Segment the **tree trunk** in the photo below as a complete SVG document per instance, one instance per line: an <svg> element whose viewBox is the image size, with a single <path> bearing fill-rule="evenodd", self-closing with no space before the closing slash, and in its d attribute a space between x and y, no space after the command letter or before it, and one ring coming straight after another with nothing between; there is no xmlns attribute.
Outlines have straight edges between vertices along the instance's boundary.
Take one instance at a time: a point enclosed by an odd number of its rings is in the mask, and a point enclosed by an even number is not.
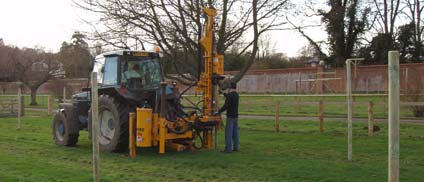
<svg viewBox="0 0 424 182"><path fill-rule="evenodd" d="M241 80L255 60L258 48L258 41L260 34L259 35L258 22L257 15L258 11L257 6L257 1L255 0L253 1L252 2L252 8L253 28L253 36L252 51L247 62L241 70L241 71L234 76L235 77L231 79L231 82L235 82L236 83Z"/></svg>
<svg viewBox="0 0 424 182"><path fill-rule="evenodd" d="M30 105L38 105L36 101L36 92L38 88L39 87L32 87L30 88L31 92L31 101Z"/></svg>

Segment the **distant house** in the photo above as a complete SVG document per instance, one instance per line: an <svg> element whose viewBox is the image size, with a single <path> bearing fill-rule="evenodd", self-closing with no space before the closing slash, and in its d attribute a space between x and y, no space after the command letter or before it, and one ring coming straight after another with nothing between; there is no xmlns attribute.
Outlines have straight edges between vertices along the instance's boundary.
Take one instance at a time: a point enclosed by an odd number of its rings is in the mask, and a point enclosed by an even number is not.
<svg viewBox="0 0 424 182"><path fill-rule="evenodd" d="M321 61L317 58L319 57L314 57L305 62L305 67L310 68L315 68L319 65L319 61Z"/></svg>
<svg viewBox="0 0 424 182"><path fill-rule="evenodd" d="M36 72L44 72L49 71L51 75L56 78L63 78L65 74L65 72L63 68L63 64L57 61L56 61L52 64L56 64L51 68L55 68L51 70L49 70L49 67L47 63L44 62L46 61L39 61L41 62L36 62L31 65L31 71Z"/></svg>
<svg viewBox="0 0 424 182"><path fill-rule="evenodd" d="M4 46L5 45L3 40L4 39L0 38L0 46Z"/></svg>

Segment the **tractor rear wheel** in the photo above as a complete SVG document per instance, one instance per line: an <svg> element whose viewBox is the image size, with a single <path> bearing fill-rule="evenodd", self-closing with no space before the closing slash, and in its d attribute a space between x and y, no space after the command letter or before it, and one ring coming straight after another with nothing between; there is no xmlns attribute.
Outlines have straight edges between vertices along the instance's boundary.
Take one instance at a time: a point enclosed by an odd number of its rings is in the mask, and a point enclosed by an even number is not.
<svg viewBox="0 0 424 182"><path fill-rule="evenodd" d="M74 113L72 112L72 108L66 108L64 109L66 110L57 112L54 117L52 123L52 130L53 138L55 142L57 145L70 146L74 146L76 145L78 141L79 133L78 121L75 121Z"/></svg>
<svg viewBox="0 0 424 182"><path fill-rule="evenodd" d="M120 152L128 149L128 131L129 109L128 105L121 102L114 98L107 95L101 95L98 100L99 104L98 110L99 128L99 146L101 151ZM91 113L91 108L89 113L88 128L89 126L90 137L92 134L92 129L91 124L92 120Z"/></svg>

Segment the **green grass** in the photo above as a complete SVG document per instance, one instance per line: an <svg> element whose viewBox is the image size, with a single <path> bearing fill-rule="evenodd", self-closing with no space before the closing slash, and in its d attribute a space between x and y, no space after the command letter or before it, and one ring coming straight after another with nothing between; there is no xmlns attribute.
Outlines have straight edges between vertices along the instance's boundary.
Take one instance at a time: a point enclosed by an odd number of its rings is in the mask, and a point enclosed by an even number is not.
<svg viewBox="0 0 424 182"><path fill-rule="evenodd" d="M378 123L382 130L372 137L367 137L366 130L361 129L366 123L354 123L353 162L347 162L347 147L346 126L345 122L325 122L325 133L319 133L318 122L303 121L299 122L291 121L281 121L280 125L282 132L278 133L273 131L273 121L265 120L240 120L241 151L233 154L223 154L215 150L192 152L179 152L169 151L164 155L157 154L157 148L139 150L137 158L131 159L125 154L101 153L101 181L257 181L387 181L387 125ZM0 118L0 181L4 182L13 181L92 181L91 148L86 132L81 132L80 140L77 147L68 148L54 145L51 134L51 117L37 113L29 113L23 118L21 130L16 129L16 118ZM400 181L421 181L424 170L424 125L402 124L400 134ZM219 131L219 149L223 148L223 132Z"/></svg>

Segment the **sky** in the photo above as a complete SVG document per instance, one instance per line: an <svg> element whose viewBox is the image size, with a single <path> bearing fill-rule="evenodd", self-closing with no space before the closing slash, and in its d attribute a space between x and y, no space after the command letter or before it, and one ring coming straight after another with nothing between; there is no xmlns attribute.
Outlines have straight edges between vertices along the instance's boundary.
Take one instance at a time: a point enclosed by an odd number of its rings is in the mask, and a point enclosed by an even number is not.
<svg viewBox="0 0 424 182"><path fill-rule="evenodd" d="M58 52L63 41L69 42L74 31L87 31L91 29L81 19L91 15L74 6L71 0L0 0L0 36L4 41L6 45L14 45L20 47L41 47L52 52ZM295 31L274 31L270 33L275 44L276 52L281 52L285 53L289 56L297 56L298 50L308 42Z"/></svg>
<svg viewBox="0 0 424 182"><path fill-rule="evenodd" d="M73 32L79 29L87 29L87 27L81 20L82 15L80 10L73 6L71 0L0 0L0 36L4 41L6 45L14 45L20 47L34 47L36 46L45 48L47 50L55 52L59 50L62 42L65 41L69 42Z"/></svg>

